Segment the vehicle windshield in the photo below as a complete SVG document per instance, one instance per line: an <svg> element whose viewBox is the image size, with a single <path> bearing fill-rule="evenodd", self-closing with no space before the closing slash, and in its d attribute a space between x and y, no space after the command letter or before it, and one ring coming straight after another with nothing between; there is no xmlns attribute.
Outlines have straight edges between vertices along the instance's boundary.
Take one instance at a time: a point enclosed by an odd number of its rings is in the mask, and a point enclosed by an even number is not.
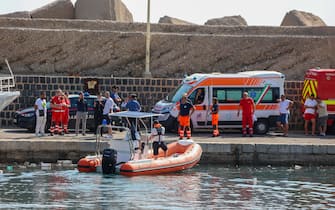
<svg viewBox="0 0 335 210"><path fill-rule="evenodd" d="M166 97L166 101L170 102L175 103L180 100L183 94L188 92L188 91L193 87L187 84L180 84L177 88L167 95L169 96Z"/></svg>

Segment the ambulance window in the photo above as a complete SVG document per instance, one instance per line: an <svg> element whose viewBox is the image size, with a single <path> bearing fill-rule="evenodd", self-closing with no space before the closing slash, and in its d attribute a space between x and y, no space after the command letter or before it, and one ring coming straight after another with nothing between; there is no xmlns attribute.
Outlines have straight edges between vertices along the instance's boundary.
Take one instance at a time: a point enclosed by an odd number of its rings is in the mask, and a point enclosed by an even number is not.
<svg viewBox="0 0 335 210"><path fill-rule="evenodd" d="M214 98L215 96L218 100L218 103L224 103L226 100L226 90L224 89L217 89L214 93Z"/></svg>
<svg viewBox="0 0 335 210"><path fill-rule="evenodd" d="M279 95L279 88L270 88L264 96L261 102L262 103L275 103ZM248 89L243 90L248 92L250 97L254 99L255 103L260 98L264 90L264 88L248 88Z"/></svg>
<svg viewBox="0 0 335 210"><path fill-rule="evenodd" d="M269 90L264 97L261 102L272 102L273 100L273 91L271 90Z"/></svg>
<svg viewBox="0 0 335 210"><path fill-rule="evenodd" d="M213 88L213 97L215 97L218 99L218 103L237 103L240 101L242 93L242 89L238 88Z"/></svg>
<svg viewBox="0 0 335 210"><path fill-rule="evenodd" d="M240 89L227 89L226 92L226 102L229 103L235 103L240 101L242 94L242 90Z"/></svg>
<svg viewBox="0 0 335 210"><path fill-rule="evenodd" d="M205 96L205 93L204 88L198 88L196 94L194 104L202 104L204 100Z"/></svg>
<svg viewBox="0 0 335 210"><path fill-rule="evenodd" d="M202 104L204 100L205 96L205 92L204 88L199 88L197 89L191 93L191 96L190 94L189 98L192 102L194 104Z"/></svg>
<svg viewBox="0 0 335 210"><path fill-rule="evenodd" d="M176 102L180 100L183 94L188 93L188 91L193 87L187 84L182 84L180 85L174 90L171 93L170 92L166 98L166 101L175 103Z"/></svg>

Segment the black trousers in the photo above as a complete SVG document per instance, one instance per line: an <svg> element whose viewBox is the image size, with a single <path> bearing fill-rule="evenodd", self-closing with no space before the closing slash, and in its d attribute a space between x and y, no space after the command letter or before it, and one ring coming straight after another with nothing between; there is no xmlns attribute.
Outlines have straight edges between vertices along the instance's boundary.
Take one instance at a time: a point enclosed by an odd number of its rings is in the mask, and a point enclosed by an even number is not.
<svg viewBox="0 0 335 210"><path fill-rule="evenodd" d="M158 155L158 152L159 148L163 149L163 151L167 151L168 148L167 147L165 143L161 141L160 142L156 141L154 141L153 144L153 153L154 155Z"/></svg>
<svg viewBox="0 0 335 210"><path fill-rule="evenodd" d="M102 124L103 116L102 114L96 114L98 115L94 115L94 119L95 125L94 133L97 134L97 130L98 126Z"/></svg>

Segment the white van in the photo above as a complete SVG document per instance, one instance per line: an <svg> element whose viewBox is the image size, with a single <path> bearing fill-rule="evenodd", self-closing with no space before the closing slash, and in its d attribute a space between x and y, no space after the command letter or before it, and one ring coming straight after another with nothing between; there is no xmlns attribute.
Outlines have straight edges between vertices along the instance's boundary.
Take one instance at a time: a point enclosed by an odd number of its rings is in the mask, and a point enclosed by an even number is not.
<svg viewBox="0 0 335 210"><path fill-rule="evenodd" d="M211 120L210 108L212 104L212 98L217 97L220 109L219 116L219 128L241 128L241 114L238 118L237 113L240 100L243 92L247 91L254 100L256 105L256 110L255 114L258 120L254 123L254 131L259 134L265 134L269 129L269 127L276 126L276 121L279 114L279 105L277 99L279 99L281 94L284 94L284 83L285 77L282 73L274 71L246 71L233 74L223 74L219 73L205 74L194 74L183 79L182 83L165 98L157 103L152 110L155 113L159 113L164 114L157 119L168 129L175 130L178 125L177 117L178 113L176 105L180 101L182 94L187 93L189 98L195 106L196 110L191 117L191 126L193 130L202 129L212 129Z"/></svg>

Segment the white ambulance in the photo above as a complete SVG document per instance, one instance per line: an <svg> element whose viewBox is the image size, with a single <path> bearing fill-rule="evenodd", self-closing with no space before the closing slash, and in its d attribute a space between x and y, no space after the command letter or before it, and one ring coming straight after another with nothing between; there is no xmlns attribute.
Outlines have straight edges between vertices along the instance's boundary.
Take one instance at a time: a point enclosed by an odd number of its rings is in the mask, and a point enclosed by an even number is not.
<svg viewBox="0 0 335 210"><path fill-rule="evenodd" d="M259 134L264 134L272 127L276 126L276 121L279 114L279 105L277 99L279 99L281 94L284 94L284 83L285 77L282 73L274 71L247 71L231 74L214 73L210 74L194 74L183 79L182 83L164 99L158 102L154 107L152 111L155 113L159 113L163 114L158 119L167 129L172 130L176 129L178 125L177 117L178 113L176 106L179 102L183 94L187 93L188 97L196 107L196 110L191 117L191 126L193 130L202 129L212 129L211 120L210 108L212 104L212 98L215 97L218 99L219 107L219 128L241 128L241 114L238 118L237 113L240 100L244 91L248 92L250 97L254 99L256 106L255 114L258 120L254 122L254 131Z"/></svg>

